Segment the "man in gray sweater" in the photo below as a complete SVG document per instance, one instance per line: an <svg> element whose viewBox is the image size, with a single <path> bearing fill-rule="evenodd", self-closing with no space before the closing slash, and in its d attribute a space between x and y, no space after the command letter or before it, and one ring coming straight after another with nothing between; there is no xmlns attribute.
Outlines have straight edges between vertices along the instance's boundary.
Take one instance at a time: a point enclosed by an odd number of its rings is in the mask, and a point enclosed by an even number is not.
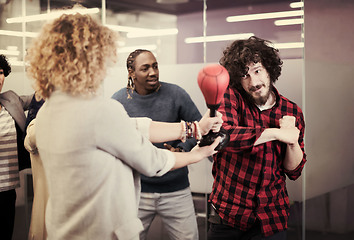
<svg viewBox="0 0 354 240"><path fill-rule="evenodd" d="M159 81L159 73L158 64L153 54L147 50L138 49L131 53L127 58L128 82L127 88L124 88L115 93L112 98L118 100L125 108L130 117L148 117L155 121L174 122L186 121L191 122L200 120L201 115L197 108L186 91L177 85ZM188 168L185 167L180 169L170 172L161 177L151 177L141 176L141 182L142 190L139 208L139 217L143 223L144 229L140 236L141 240L146 239L147 233L152 222L155 216L159 215L169 235L170 239L175 239L194 240L198 239L198 230L190 186L188 178ZM168 144L175 148L183 148L184 151L188 151L197 143L192 138L183 144L179 141L168 142ZM157 147L164 148L163 144L155 144Z"/></svg>

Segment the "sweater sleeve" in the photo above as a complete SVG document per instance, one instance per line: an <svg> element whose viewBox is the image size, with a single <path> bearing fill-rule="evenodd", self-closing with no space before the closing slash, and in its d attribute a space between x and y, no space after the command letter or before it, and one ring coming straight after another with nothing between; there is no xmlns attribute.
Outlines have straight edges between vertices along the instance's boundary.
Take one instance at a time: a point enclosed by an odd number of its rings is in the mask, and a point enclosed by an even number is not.
<svg viewBox="0 0 354 240"><path fill-rule="evenodd" d="M148 138L144 137L142 133L137 130L137 127L144 129L143 125L142 121L148 121L146 120L138 120L132 121L127 114L123 107L119 102L110 99L109 104L103 104L98 111L95 126L95 139L97 147L109 153L139 172L147 176L160 176L168 172L174 166L175 160L173 153L164 149L159 149L152 145Z"/></svg>
<svg viewBox="0 0 354 240"><path fill-rule="evenodd" d="M24 141L24 145L27 151L33 154L34 154L38 152L36 144L35 133L35 119L33 119L28 126L26 132L27 130L27 133Z"/></svg>
<svg viewBox="0 0 354 240"><path fill-rule="evenodd" d="M139 130L141 134L145 137L149 139L150 135L149 133L150 125L152 121L150 118L144 117L138 117L136 118L131 118L131 119L135 125L137 130Z"/></svg>

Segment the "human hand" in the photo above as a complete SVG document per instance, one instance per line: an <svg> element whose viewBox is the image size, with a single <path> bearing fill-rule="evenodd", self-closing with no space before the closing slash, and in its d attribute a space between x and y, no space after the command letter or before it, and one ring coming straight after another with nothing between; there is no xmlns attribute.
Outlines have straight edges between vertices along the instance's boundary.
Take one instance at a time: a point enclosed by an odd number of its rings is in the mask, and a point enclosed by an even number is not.
<svg viewBox="0 0 354 240"><path fill-rule="evenodd" d="M278 140L287 144L292 145L298 142L299 137L299 133L300 133L299 129L295 127L281 127L278 132L277 136L277 140Z"/></svg>
<svg viewBox="0 0 354 240"><path fill-rule="evenodd" d="M296 119L294 116L283 116L279 121L280 128L284 128L295 127Z"/></svg>
<svg viewBox="0 0 354 240"><path fill-rule="evenodd" d="M197 155L194 159L192 163L195 163L216 153L215 149L218 145L221 139L221 137L217 137L214 142L210 145L201 147L197 144L191 151L192 154L196 154Z"/></svg>
<svg viewBox="0 0 354 240"><path fill-rule="evenodd" d="M293 145L294 144L298 141L299 135L300 132L298 128L295 127L296 119L294 116L284 116L279 120L280 130L280 138L279 140L289 145Z"/></svg>
<svg viewBox="0 0 354 240"><path fill-rule="evenodd" d="M202 136L206 135L211 129L214 132L219 132L223 122L222 118L222 114L220 112L216 111L216 116L214 117L210 117L210 109L207 110L207 111L199 122L199 123L201 134Z"/></svg>

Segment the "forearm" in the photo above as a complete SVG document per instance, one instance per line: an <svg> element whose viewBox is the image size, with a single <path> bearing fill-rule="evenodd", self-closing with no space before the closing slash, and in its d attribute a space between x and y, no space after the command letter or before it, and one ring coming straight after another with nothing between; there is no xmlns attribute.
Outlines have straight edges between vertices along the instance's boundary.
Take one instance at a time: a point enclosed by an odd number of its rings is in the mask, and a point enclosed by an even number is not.
<svg viewBox="0 0 354 240"><path fill-rule="evenodd" d="M298 144L299 132L299 131L296 127L293 127L289 128L268 128L263 131L260 136L255 142L254 146L258 145L271 141L276 140L280 141L289 145L293 145Z"/></svg>
<svg viewBox="0 0 354 240"><path fill-rule="evenodd" d="M176 159L174 167L170 170L174 170L180 168L181 168L188 165L201 160L201 157L199 157L195 154L192 152L174 152ZM197 161L195 161L196 159Z"/></svg>
<svg viewBox="0 0 354 240"><path fill-rule="evenodd" d="M219 143L220 141L220 137L218 137L211 145L202 147L197 146L193 148L190 152L173 152L173 155L174 153L176 159L175 164L171 170L172 170L186 166L200 161L216 153L216 151L214 150Z"/></svg>
<svg viewBox="0 0 354 240"><path fill-rule="evenodd" d="M284 168L289 171L296 169L301 162L303 158L303 153L301 148L299 144L297 143L293 144L287 144L285 159L284 158L283 164Z"/></svg>
<svg viewBox="0 0 354 240"><path fill-rule="evenodd" d="M183 142L190 138L194 138L198 140L201 139L202 135L207 134L211 130L218 132L220 129L222 122L222 116L218 111L216 117L209 117L208 111L199 122L195 121L196 122L187 122L183 121L175 123L166 122L162 122L152 121L150 125L149 132L149 140L154 143L164 142L176 140L180 140Z"/></svg>
<svg viewBox="0 0 354 240"><path fill-rule="evenodd" d="M277 137L277 132L280 130L276 128L268 128L266 129L265 129L257 140L255 141L254 146L255 146L271 141L277 140L276 135Z"/></svg>
<svg viewBox="0 0 354 240"><path fill-rule="evenodd" d="M152 121L150 125L149 133L149 140L154 143L164 142L176 140L181 138L182 130L182 126L180 122L174 123L158 122Z"/></svg>

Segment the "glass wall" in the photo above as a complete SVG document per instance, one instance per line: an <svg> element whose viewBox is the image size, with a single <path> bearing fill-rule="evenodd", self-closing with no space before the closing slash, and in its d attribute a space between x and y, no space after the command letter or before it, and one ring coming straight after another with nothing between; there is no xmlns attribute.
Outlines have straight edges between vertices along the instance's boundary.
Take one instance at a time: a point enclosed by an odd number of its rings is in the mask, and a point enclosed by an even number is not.
<svg viewBox="0 0 354 240"><path fill-rule="evenodd" d="M133 49L142 48L150 50L155 54L160 66L160 81L176 83L188 92L199 109L203 114L207 108L196 81L198 72L205 64L218 62L225 47L235 39L248 37L254 35L272 41L279 50L284 63L282 74L276 86L280 93L298 104L305 111L305 119L308 111L305 92L306 86L304 72L304 11L303 2L271 0L255 1L190 0L179 4L174 4L169 1L131 1L109 0L95 1L77 1L92 11L105 25L119 32L120 36L117 65L111 68L104 84L104 93L108 98L117 90L125 86L127 82L127 72L125 68L125 59ZM5 82L3 91L11 89L21 94L28 94L34 92L26 75L24 63L25 50L47 19L58 9L73 6L75 1L31 0L12 0L0 2L0 52L9 57L13 70ZM289 220L288 239L329 239L345 239L354 229L348 215L344 219L330 211L330 199L338 197L350 202L353 198L353 186L347 181L338 188L333 187L333 191L315 194L306 191L306 167L301 178L296 181L288 181L287 185L291 203L291 211ZM211 170L212 163L208 159L189 167L189 174L199 228L200 239L206 239L208 206L207 200L213 181ZM31 204L31 171L27 170L21 173L22 186L18 191L18 206L14 239L25 239L28 230ZM150 239L168 239L160 220L156 219L149 234ZM341 228L328 228L329 224L341 220ZM320 215L325 223L319 226L315 219ZM342 209L353 213L353 208ZM42 20L34 19L38 15ZM321 9L327 9L324 4ZM308 159L311 165L311 159L312 155ZM277 14L272 16L265 13ZM350 9L354 9L349 3Z"/></svg>

